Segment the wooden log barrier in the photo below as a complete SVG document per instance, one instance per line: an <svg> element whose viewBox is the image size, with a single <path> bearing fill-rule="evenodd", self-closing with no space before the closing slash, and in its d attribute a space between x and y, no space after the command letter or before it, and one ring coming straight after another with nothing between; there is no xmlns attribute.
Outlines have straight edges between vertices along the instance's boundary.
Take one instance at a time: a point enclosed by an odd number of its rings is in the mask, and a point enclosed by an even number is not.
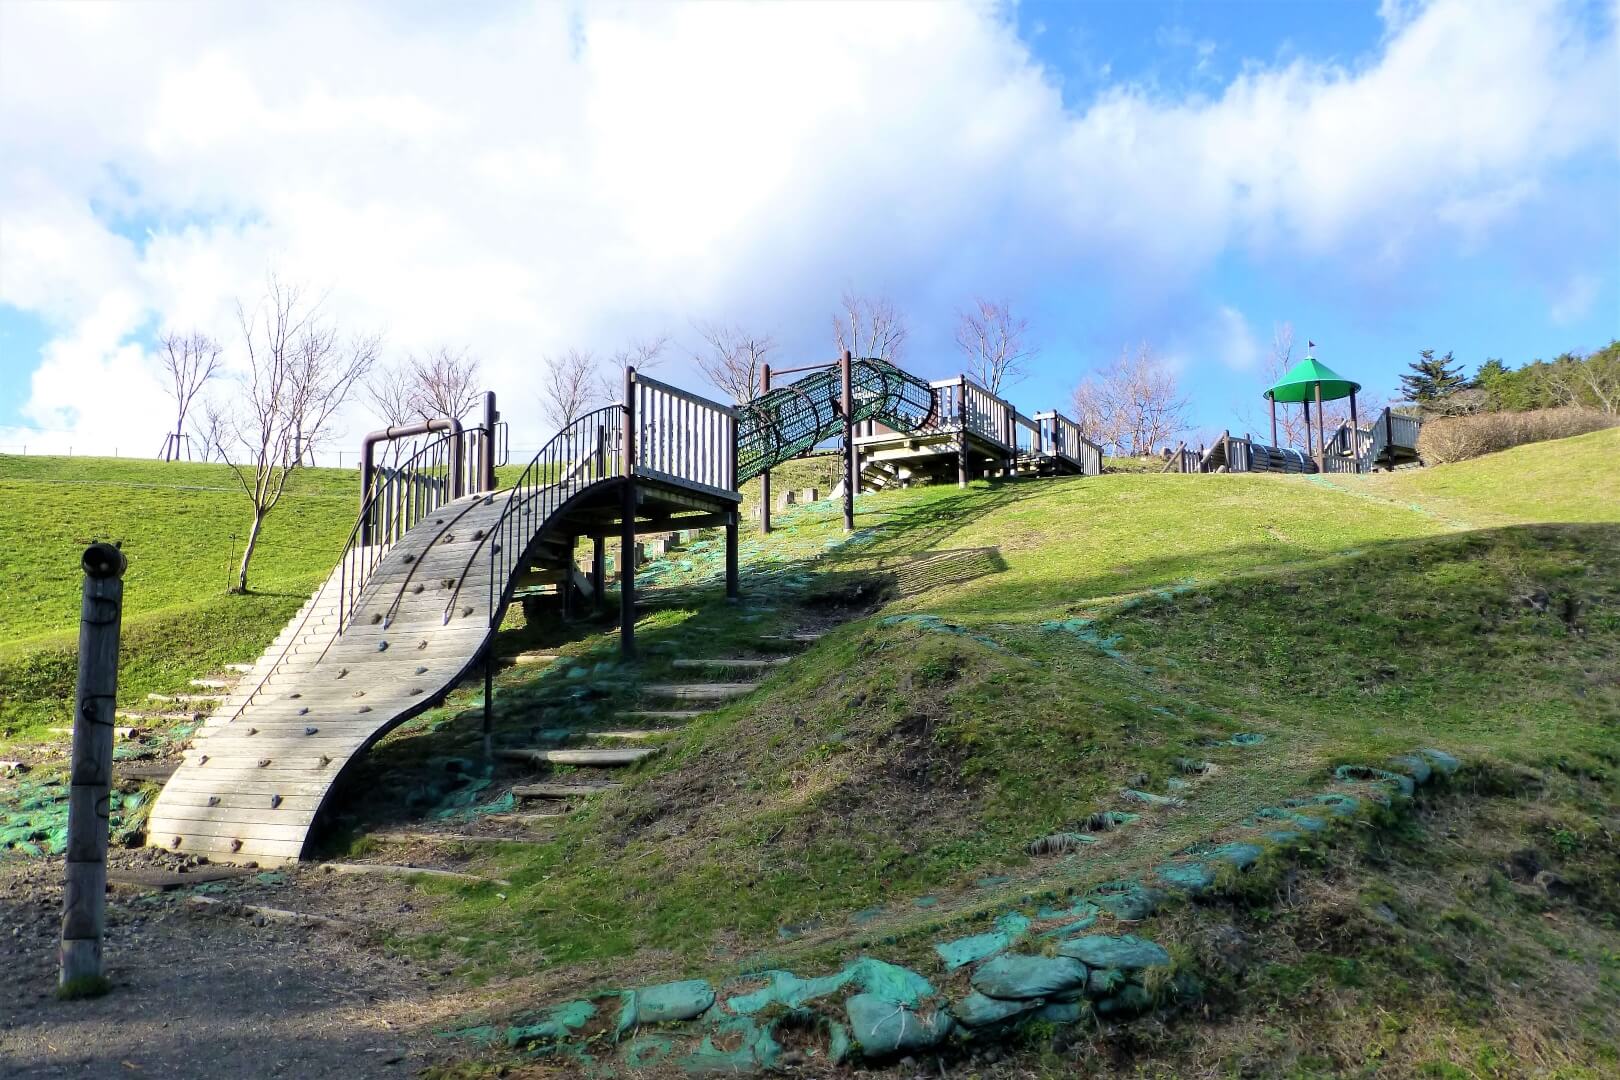
<svg viewBox="0 0 1620 1080"><path fill-rule="evenodd" d="M108 808L113 752L117 675L125 556L113 545L95 542L82 554L83 581L78 669L73 730L63 918L59 959L59 987L71 993L91 991L103 974L102 944L105 919L106 862L109 834Z"/></svg>

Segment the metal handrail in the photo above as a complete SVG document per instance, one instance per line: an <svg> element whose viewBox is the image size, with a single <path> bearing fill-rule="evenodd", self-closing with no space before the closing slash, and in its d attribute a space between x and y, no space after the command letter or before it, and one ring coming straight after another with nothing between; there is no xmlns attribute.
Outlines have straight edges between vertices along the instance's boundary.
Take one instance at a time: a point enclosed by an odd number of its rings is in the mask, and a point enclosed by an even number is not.
<svg viewBox="0 0 1620 1080"><path fill-rule="evenodd" d="M536 454L507 494L501 515L483 534L489 549L488 616L491 627L495 626L511 575L536 533L558 508L588 487L624 476L622 437L627 406L613 403L578 418L547 442ZM444 611L444 621L448 624L477 554L476 548L458 578Z"/></svg>

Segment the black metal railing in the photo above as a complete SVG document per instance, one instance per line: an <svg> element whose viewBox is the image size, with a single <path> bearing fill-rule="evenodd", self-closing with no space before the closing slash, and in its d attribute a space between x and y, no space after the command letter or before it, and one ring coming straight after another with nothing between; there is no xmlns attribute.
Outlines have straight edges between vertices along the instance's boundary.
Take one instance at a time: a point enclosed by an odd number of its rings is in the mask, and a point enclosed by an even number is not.
<svg viewBox="0 0 1620 1080"><path fill-rule="evenodd" d="M501 515L485 533L489 564L487 615L492 626L496 623L519 564L537 532L560 507L591 486L624 476L626 471L622 444L627 410L623 404L603 407L573 421L540 449L505 496ZM444 609L444 621L449 622L481 547L470 556Z"/></svg>

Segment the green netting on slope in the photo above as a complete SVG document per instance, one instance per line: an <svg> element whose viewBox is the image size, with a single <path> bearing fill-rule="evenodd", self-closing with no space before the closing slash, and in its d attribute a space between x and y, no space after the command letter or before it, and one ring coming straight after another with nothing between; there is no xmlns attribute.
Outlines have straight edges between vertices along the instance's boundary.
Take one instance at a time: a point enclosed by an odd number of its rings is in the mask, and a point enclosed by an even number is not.
<svg viewBox="0 0 1620 1080"><path fill-rule="evenodd" d="M805 376L786 386L776 388L738 407L737 481L738 485L840 433L844 425L840 410L842 387L837 367L832 367ZM876 421L903 432L921 432L937 420L934 390L924 381L878 359L862 359L851 362L853 422Z"/></svg>

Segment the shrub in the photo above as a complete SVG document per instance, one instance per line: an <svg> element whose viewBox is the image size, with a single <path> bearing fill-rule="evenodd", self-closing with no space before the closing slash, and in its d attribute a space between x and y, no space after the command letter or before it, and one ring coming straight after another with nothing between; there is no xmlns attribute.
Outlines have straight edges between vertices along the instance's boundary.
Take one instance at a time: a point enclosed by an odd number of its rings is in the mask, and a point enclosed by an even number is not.
<svg viewBox="0 0 1620 1080"><path fill-rule="evenodd" d="M1419 453L1425 462L1431 464L1460 461L1523 444L1568 437L1619 425L1620 418L1592 409L1569 407L1517 412L1499 412L1437 418L1425 421L1419 439Z"/></svg>

